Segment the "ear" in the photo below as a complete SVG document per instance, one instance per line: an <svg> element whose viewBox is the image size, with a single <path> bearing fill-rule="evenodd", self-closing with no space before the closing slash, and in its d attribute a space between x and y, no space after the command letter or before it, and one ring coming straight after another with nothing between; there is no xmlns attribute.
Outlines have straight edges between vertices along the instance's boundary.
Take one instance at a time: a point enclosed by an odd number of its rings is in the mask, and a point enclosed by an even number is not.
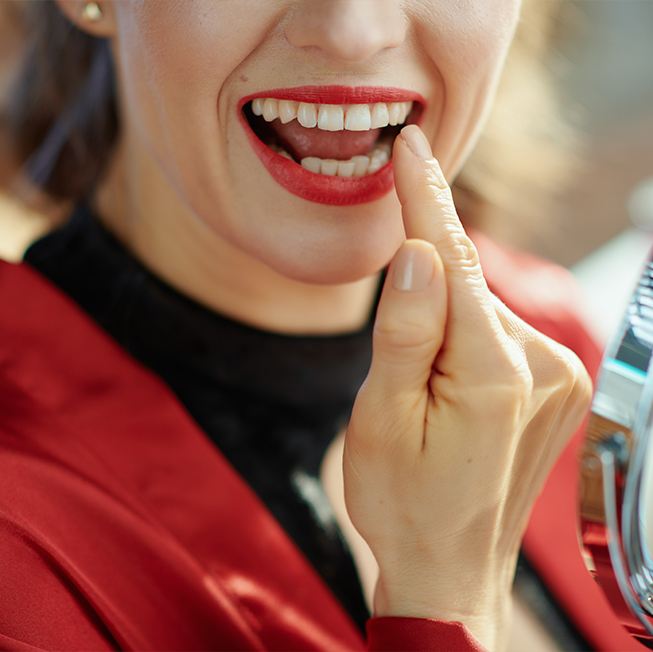
<svg viewBox="0 0 653 652"><path fill-rule="evenodd" d="M96 0L92 2L89 0L54 0L64 15L81 30L93 36L102 38L113 37L115 30L115 19L113 3L111 0ZM98 18L93 20L89 17L93 14L87 11L85 14L85 8L90 4L94 4L98 6L100 11Z"/></svg>

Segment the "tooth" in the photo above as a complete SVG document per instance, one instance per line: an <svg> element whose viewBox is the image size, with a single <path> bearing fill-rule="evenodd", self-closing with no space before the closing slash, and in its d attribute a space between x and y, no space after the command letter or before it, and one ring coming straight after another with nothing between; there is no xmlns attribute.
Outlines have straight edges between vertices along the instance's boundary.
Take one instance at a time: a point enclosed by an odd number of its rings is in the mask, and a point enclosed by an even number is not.
<svg viewBox="0 0 653 652"><path fill-rule="evenodd" d="M321 159L316 157L306 157L301 160L301 166L310 171L316 173L320 173L321 167Z"/></svg>
<svg viewBox="0 0 653 652"><path fill-rule="evenodd" d="M258 116L262 115L263 111L263 98L255 98L252 102L252 110L254 114Z"/></svg>
<svg viewBox="0 0 653 652"><path fill-rule="evenodd" d="M251 108L254 115L262 116L268 123L278 118L284 125L296 118L302 126L309 128L316 127L329 131L339 131L343 129L355 131L363 131L393 125L404 124L413 107L413 101L369 104L335 105L319 105L288 100L278 100L274 98L255 98L252 102Z"/></svg>
<svg viewBox="0 0 653 652"><path fill-rule="evenodd" d="M402 103L398 102L388 103L389 125L397 125L400 121L402 110Z"/></svg>
<svg viewBox="0 0 653 652"><path fill-rule="evenodd" d="M297 110L298 102L294 101L286 100L280 100L279 103L279 117L282 124L285 124L293 120L297 117Z"/></svg>
<svg viewBox="0 0 653 652"><path fill-rule="evenodd" d="M382 149L378 148L372 152L370 159L370 164L367 172L370 174L374 172L383 166L388 162L389 158L388 154Z"/></svg>
<svg viewBox="0 0 653 652"><path fill-rule="evenodd" d="M388 109L386 103L377 103L373 105L371 113L371 128L387 127L388 123Z"/></svg>
<svg viewBox="0 0 653 652"><path fill-rule="evenodd" d="M403 102L400 103L400 109L398 113L398 124L401 124L405 122L407 114L408 114L408 108L407 103Z"/></svg>
<svg viewBox="0 0 653 652"><path fill-rule="evenodd" d="M297 113L297 119L301 126L309 128L316 127L317 123L317 117L316 108L314 104L300 102L298 106Z"/></svg>
<svg viewBox="0 0 653 652"><path fill-rule="evenodd" d="M282 149L279 152L280 155L290 160L294 160L290 153Z"/></svg>
<svg viewBox="0 0 653 652"><path fill-rule="evenodd" d="M352 159L347 161L339 161L338 166L337 172L337 176L344 177L351 177L353 174L355 166L355 163Z"/></svg>
<svg viewBox="0 0 653 652"><path fill-rule="evenodd" d="M377 145L377 146L379 150L384 152L388 158L389 159L391 155L392 147L391 143L389 142L382 142Z"/></svg>
<svg viewBox="0 0 653 652"><path fill-rule="evenodd" d="M265 98L263 106L263 117L266 121L271 122L279 116L278 107L278 101L274 99L270 98Z"/></svg>
<svg viewBox="0 0 653 652"><path fill-rule="evenodd" d="M324 175L336 175L339 161L334 159L321 159L321 173Z"/></svg>
<svg viewBox="0 0 653 652"><path fill-rule="evenodd" d="M364 155L356 155L351 159L354 163L354 169L353 176L357 177L365 175L367 171L370 161L369 157Z"/></svg>
<svg viewBox="0 0 653 652"><path fill-rule="evenodd" d="M320 105L318 116L318 128L323 130L332 131L339 131L343 130L343 125L344 111L342 106L338 105Z"/></svg>
<svg viewBox="0 0 653 652"><path fill-rule="evenodd" d="M370 157L363 155L357 155L346 161L331 159L321 159L317 157L306 157L302 159L300 163L304 168L313 173L331 176L336 175L342 177L358 177L373 173L388 162L389 156L382 150L375 149Z"/></svg>
<svg viewBox="0 0 653 652"><path fill-rule="evenodd" d="M346 110L345 123L344 127L346 130L359 131L368 131L371 127L371 119L369 105L363 104L354 104L347 106Z"/></svg>
<svg viewBox="0 0 653 652"><path fill-rule="evenodd" d="M381 155L385 156L389 156L391 146L390 142L385 141L381 142L377 142L373 148L372 155L380 156Z"/></svg>
<svg viewBox="0 0 653 652"><path fill-rule="evenodd" d="M403 103L404 107L403 117L401 121L402 123L405 122L412 109L413 103L412 101L408 101Z"/></svg>

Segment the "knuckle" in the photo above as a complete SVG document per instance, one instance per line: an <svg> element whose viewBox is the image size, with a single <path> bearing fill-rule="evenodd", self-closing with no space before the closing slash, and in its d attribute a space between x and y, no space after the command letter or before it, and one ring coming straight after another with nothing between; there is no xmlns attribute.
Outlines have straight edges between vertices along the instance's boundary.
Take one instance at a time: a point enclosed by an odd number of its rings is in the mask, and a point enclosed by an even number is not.
<svg viewBox="0 0 653 652"><path fill-rule="evenodd" d="M547 384L551 386L551 391L565 401L569 401L583 405L591 401L593 389L590 377L582 361L570 348L551 340L546 345L546 354L543 358L542 366L543 376L550 380Z"/></svg>
<svg viewBox="0 0 653 652"><path fill-rule="evenodd" d="M572 430L577 427L580 421L590 408L593 395L593 388L591 379L583 364L575 353L560 345L557 361L558 381L556 386L551 393L551 397L558 410L558 419L563 419L562 423L574 424Z"/></svg>
<svg viewBox="0 0 653 652"><path fill-rule="evenodd" d="M572 394L572 399L575 405L581 413L586 413L590 408L592 403L594 391L592 381L588 373L585 371L582 375L580 381L577 381Z"/></svg>
<svg viewBox="0 0 653 652"><path fill-rule="evenodd" d="M586 372L582 363L575 353L563 345L558 345L555 350L552 359L555 366L559 384L562 389L570 392L579 384L580 380Z"/></svg>
<svg viewBox="0 0 653 652"><path fill-rule="evenodd" d="M450 197L452 197L451 189L437 160L434 158L426 161L425 174L426 187L435 195L446 194Z"/></svg>
<svg viewBox="0 0 653 652"><path fill-rule="evenodd" d="M593 384L590 376L580 358L572 352L569 361L572 370L570 373L570 398L583 409L589 408L593 395Z"/></svg>
<svg viewBox="0 0 653 652"><path fill-rule="evenodd" d="M425 170L425 182L427 202L439 206L440 218L443 230L440 237L436 238L435 244L438 251L445 257L456 262L455 272L463 272L467 275L471 272L482 279L479 255L476 247L465 231L458 216L452 192L437 161L433 159L427 163Z"/></svg>
<svg viewBox="0 0 653 652"><path fill-rule="evenodd" d="M477 248L469 237L458 224L452 224L445 227L445 233L436 244L437 251L442 252L450 258L455 259L459 268L467 272L480 270L480 260Z"/></svg>
<svg viewBox="0 0 653 652"><path fill-rule="evenodd" d="M541 386L567 386L573 383L576 377L584 368L582 363L573 351L564 345L526 324L527 328L524 332L523 347L530 364Z"/></svg>

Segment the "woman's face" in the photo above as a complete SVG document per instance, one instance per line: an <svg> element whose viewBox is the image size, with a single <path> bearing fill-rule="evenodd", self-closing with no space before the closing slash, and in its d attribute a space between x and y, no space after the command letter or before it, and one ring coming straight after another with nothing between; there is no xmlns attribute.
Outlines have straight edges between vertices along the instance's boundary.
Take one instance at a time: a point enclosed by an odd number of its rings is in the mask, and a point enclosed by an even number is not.
<svg viewBox="0 0 653 652"><path fill-rule="evenodd" d="M238 105L245 96L278 97L272 90L310 86L391 87L424 99L419 121L449 178L457 172L475 139L489 103L518 18L520 0L161 0L112 3L110 7L116 24L112 36L126 137L155 161L186 207L222 238L286 276L305 282L332 283L352 281L376 272L389 261L404 237L400 207L391 182L391 166L381 169L373 181L362 177L319 179L286 159L269 169L262 160L273 155L269 147L257 154ZM370 150L370 135L364 123L351 122L356 129L341 129L337 115L348 115L348 104L380 104L383 97L372 92L337 103L332 95L321 98L336 106L323 114L337 131L307 127L292 119L273 137L300 159L318 152L328 159L331 148L361 156ZM319 102L306 102L304 123L310 125L312 105L319 114ZM294 108L292 89L285 96L285 110ZM263 117L255 117L256 124L269 126Z"/></svg>

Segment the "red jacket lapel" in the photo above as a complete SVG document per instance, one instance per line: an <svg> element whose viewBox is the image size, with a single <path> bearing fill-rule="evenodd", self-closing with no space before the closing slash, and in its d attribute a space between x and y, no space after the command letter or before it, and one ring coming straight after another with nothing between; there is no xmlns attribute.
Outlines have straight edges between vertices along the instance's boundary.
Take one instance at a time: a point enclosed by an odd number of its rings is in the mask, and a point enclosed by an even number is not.
<svg viewBox="0 0 653 652"><path fill-rule="evenodd" d="M9 471L0 478L0 513L24 531L80 589L125 648L205 648L217 640L234 648L357 649L364 643L337 600L255 494L247 486L158 378L135 362L67 298L27 266L0 262L0 303L13 309L0 312L0 452Z"/></svg>
<svg viewBox="0 0 653 652"><path fill-rule="evenodd" d="M329 590L260 501L201 432L165 386L102 333L71 301L25 265L0 264L0 378L0 453L9 472L0 476L0 516L11 520L51 556L114 631L127 632L124 647L142 648L142 640L180 647L201 647L218 635L238 648L285 648L356 649L363 645L358 633ZM535 507L524 542L526 552L554 594L596 649L641 649L618 624L599 588L583 566L576 536L576 454L583 432L579 431L555 467ZM573 285L565 271L527 256L505 252L480 234L473 233L490 286L515 312L541 331L575 350L594 374L601 355L577 317L573 300L559 300ZM199 624L180 635L175 617ZM127 570L139 573L141 591L133 592L134 577L119 576ZM28 496L24 490L27 476L39 492ZM98 525L92 533L83 527L90 522Z"/></svg>

